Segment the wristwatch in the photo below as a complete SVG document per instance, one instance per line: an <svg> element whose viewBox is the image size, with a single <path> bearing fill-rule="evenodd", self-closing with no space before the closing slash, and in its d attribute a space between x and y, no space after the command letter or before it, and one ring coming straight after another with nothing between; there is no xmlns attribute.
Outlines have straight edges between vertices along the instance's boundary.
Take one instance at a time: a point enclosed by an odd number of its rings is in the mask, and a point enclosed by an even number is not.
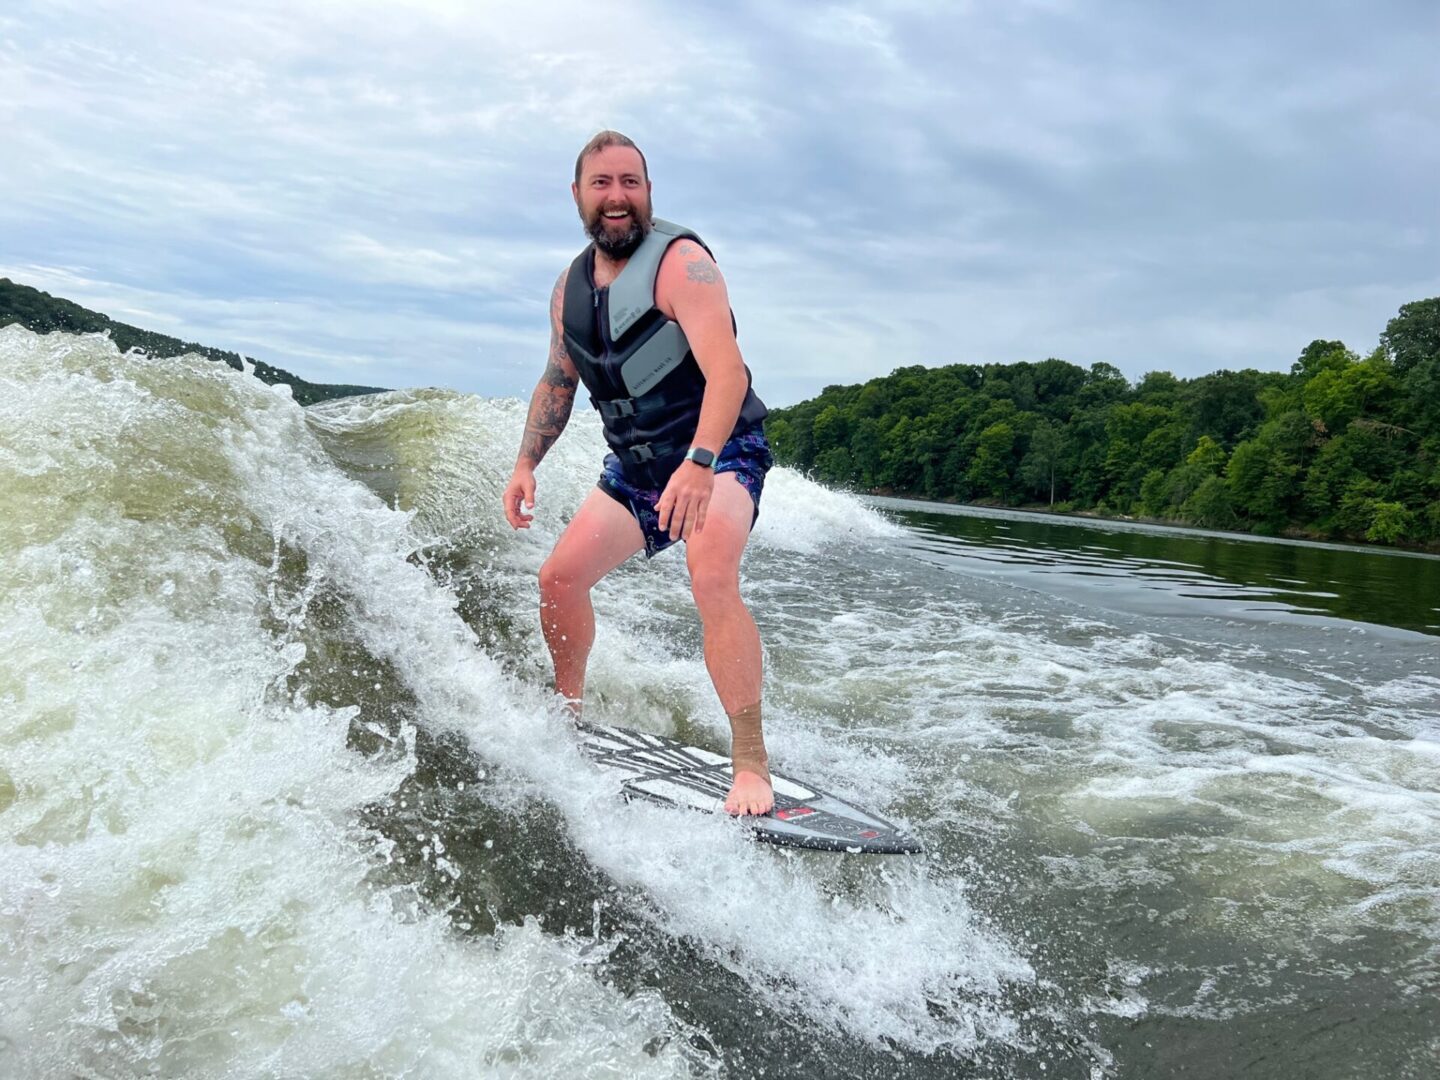
<svg viewBox="0 0 1440 1080"><path fill-rule="evenodd" d="M696 446L691 446L685 456L685 460L707 468L713 468L715 460L715 455L712 451Z"/></svg>

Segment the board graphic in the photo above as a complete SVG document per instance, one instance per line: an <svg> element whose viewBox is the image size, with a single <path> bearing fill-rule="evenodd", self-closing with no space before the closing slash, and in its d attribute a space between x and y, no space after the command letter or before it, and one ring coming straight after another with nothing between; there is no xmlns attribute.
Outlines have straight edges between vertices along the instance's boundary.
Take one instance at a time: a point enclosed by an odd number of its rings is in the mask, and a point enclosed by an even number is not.
<svg viewBox="0 0 1440 1080"><path fill-rule="evenodd" d="M599 767L620 777L622 794L663 804L718 812L731 783L731 764L727 757L662 736L628 729L576 722L583 750ZM919 842L885 819L772 770L775 805L769 815L741 817L759 840L787 846L848 853L913 854L924 851Z"/></svg>

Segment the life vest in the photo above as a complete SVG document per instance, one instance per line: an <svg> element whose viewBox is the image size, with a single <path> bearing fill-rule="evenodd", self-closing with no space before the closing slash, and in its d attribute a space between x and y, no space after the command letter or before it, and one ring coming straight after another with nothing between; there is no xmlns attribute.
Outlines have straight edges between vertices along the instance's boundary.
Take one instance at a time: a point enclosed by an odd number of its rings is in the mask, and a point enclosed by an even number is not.
<svg viewBox="0 0 1440 1080"><path fill-rule="evenodd" d="M694 231L658 219L611 285L597 288L594 279L594 245L585 248L570 265L563 301L564 340L570 356L602 419L606 441L620 460L627 478L638 486L660 489L683 459L695 435L706 382L678 322L668 319L655 305L655 287L660 263L671 242L686 238L705 246ZM732 435L765 419L767 408L748 386Z"/></svg>

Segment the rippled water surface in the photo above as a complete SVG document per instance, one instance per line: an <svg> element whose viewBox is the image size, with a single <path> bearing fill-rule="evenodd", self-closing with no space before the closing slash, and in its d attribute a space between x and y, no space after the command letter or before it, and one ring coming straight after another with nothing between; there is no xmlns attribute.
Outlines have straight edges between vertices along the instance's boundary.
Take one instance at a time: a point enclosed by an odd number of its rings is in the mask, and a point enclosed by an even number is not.
<svg viewBox="0 0 1440 1080"><path fill-rule="evenodd" d="M742 581L766 643L766 726L777 765L904 823L928 843L921 859L858 859L764 848L725 819L623 803L575 750L547 689L534 586L539 563L594 482L603 446L592 417L579 415L540 470L536 528L512 534L497 505L525 416L522 403L412 390L300 409L286 396L216 363L122 356L100 338L0 331L0 988L0 1076L263 1076L1430 1077L1440 1046L1440 825L1435 559L859 501L780 468L771 475ZM596 590L598 632L586 698L590 716L724 747L725 722L706 675L682 557L627 564Z"/></svg>
<svg viewBox="0 0 1440 1080"><path fill-rule="evenodd" d="M939 556L962 556L972 572L1032 581L1057 594L1074 594L1087 602L1112 605L1121 610L1185 613L1202 610L1243 618L1249 613L1271 620L1286 614L1329 616L1440 635L1440 557L1382 548L1258 538L1216 532L973 507L955 507L876 497L868 503L896 512L915 532L912 547Z"/></svg>

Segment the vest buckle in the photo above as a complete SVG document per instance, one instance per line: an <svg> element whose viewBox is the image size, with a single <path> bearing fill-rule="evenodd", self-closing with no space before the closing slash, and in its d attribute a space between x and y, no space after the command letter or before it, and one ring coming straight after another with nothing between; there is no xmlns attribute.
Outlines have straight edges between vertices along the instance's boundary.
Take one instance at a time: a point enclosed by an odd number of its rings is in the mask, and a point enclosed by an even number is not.
<svg viewBox="0 0 1440 1080"><path fill-rule="evenodd" d="M636 463L642 463L655 460L656 456L650 443L641 443L626 448Z"/></svg>
<svg viewBox="0 0 1440 1080"><path fill-rule="evenodd" d="M621 418L634 416L636 412L634 398L618 399L602 402L601 413L609 418Z"/></svg>

